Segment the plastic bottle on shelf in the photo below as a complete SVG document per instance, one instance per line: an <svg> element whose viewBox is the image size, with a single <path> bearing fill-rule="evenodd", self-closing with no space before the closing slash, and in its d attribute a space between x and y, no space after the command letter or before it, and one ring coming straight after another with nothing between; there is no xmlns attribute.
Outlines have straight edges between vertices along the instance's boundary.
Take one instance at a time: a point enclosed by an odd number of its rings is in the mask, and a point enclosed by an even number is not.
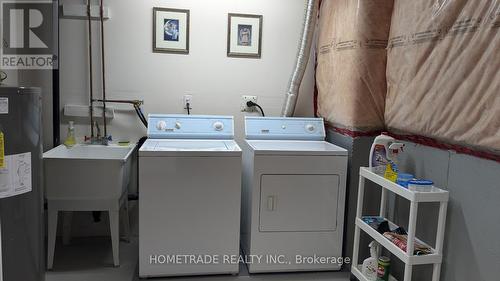
<svg viewBox="0 0 500 281"><path fill-rule="evenodd" d="M390 180L396 182L398 169L397 168L397 159L399 152L403 151L404 144L397 142L394 138L387 135L383 133L375 138L370 151L369 162L369 166L373 172L379 175L384 176Z"/></svg>
<svg viewBox="0 0 500 281"><path fill-rule="evenodd" d="M381 256L378 260L377 280L378 281L389 281L390 277L390 265L391 261L389 257Z"/></svg>
<svg viewBox="0 0 500 281"><path fill-rule="evenodd" d="M389 180L393 182L396 182L399 174L398 159L399 152L402 152L404 147L403 143L394 142L389 145L389 149L387 151L387 158L389 163L386 166L386 168L384 173L384 177Z"/></svg>
<svg viewBox="0 0 500 281"><path fill-rule="evenodd" d="M387 153L389 145L395 141L395 139L389 136L383 134L376 137L371 147L369 159L369 166L372 170L374 172L380 175L383 175L386 165L388 164Z"/></svg>
<svg viewBox="0 0 500 281"><path fill-rule="evenodd" d="M368 280L372 281L376 281L377 279L378 259L378 255L379 245L376 241L372 241L369 245L370 251L370 257L364 260L362 266L362 273Z"/></svg>

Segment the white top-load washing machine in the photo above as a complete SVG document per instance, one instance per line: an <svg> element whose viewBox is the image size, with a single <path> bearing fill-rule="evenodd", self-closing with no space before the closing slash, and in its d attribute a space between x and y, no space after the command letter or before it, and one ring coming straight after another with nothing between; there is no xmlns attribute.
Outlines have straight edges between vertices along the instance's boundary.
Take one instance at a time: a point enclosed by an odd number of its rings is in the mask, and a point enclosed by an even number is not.
<svg viewBox="0 0 500 281"><path fill-rule="evenodd" d="M245 121L246 129L246 141L242 144L243 154L242 227L242 248L248 260L247 264L250 273L268 272L339 270L342 262L342 251L347 161L347 150L324 141L325 131L322 118L275 118L247 117Z"/></svg>
<svg viewBox="0 0 500 281"><path fill-rule="evenodd" d="M239 256L241 181L241 150L233 139L233 117L219 116L149 115L148 138L139 151L139 277L220 274L238 274L238 264L230 261L227 256Z"/></svg>

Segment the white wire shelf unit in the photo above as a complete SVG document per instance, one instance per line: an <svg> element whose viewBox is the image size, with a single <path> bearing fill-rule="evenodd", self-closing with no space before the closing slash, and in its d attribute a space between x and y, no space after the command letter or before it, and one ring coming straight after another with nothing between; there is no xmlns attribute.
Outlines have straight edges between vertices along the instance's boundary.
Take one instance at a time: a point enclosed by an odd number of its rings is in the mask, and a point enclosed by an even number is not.
<svg viewBox="0 0 500 281"><path fill-rule="evenodd" d="M447 208L449 197L448 191L434 187L432 191L428 192L418 192L409 190L371 171L371 168L361 167L360 172L357 206L355 225L355 231L353 255L353 265L351 269L352 274L361 281L370 281L362 274L361 267L358 265L360 236L361 231L364 232L399 259L405 264L404 275L404 281L411 281L412 277L413 265L433 264L433 268L432 281L439 281L440 277L442 258L443 243L445 228ZM364 198L365 181L367 180L375 183L382 189L381 196L379 216L388 221L391 229L399 227L387 219L385 215L386 210L388 193L391 192L410 201L410 210L406 252L401 249L369 225L362 220L362 214ZM416 229L416 224L419 204L424 202L436 202L440 204L436 234L436 243L434 248L429 246L432 249L431 254L423 255L414 255L414 242L416 241L427 246L429 245L421 240L415 237ZM390 280L397 281L391 275Z"/></svg>

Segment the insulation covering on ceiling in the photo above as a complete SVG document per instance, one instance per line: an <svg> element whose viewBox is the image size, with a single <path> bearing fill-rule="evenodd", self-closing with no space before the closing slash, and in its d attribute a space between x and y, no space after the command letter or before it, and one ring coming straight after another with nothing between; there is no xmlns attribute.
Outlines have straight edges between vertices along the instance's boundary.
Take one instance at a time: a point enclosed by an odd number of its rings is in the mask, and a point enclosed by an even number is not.
<svg viewBox="0 0 500 281"><path fill-rule="evenodd" d="M374 131L384 128L384 112L386 89L386 50L393 7L393 0L326 0L322 2L320 13L316 78L318 93L318 105L317 114L324 118L330 125L355 131Z"/></svg>
<svg viewBox="0 0 500 281"><path fill-rule="evenodd" d="M387 94L385 108L385 121L389 130L399 133L419 135L436 139L441 141L499 153L500 145L500 0L397 0L394 7L387 56Z"/></svg>

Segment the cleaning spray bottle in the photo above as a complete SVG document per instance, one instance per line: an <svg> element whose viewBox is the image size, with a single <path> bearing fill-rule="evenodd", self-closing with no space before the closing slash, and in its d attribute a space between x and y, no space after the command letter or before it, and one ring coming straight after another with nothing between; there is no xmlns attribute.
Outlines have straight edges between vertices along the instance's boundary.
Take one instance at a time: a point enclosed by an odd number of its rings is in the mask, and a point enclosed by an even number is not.
<svg viewBox="0 0 500 281"><path fill-rule="evenodd" d="M375 173L385 177L394 182L397 180L397 157L399 152L403 151L404 143L399 143L393 138L385 134L380 134L382 135L376 137L373 143L370 151L369 162L369 166Z"/></svg>
<svg viewBox="0 0 500 281"><path fill-rule="evenodd" d="M379 245L376 241L372 241L369 245L370 251L370 257L364 260L362 266L362 273L366 278L366 279L375 281L377 280L378 258Z"/></svg>
<svg viewBox="0 0 500 281"><path fill-rule="evenodd" d="M387 159L389 163L386 166L386 168L384 174L384 178L385 178L393 182L396 182L398 177L399 172L398 161L398 156L399 152L403 152L404 144L395 142L391 144L390 143L387 153Z"/></svg>
<svg viewBox="0 0 500 281"><path fill-rule="evenodd" d="M69 148L73 147L76 143L75 134L74 123L73 121L69 121L67 136L66 140L64 141L64 145Z"/></svg>

